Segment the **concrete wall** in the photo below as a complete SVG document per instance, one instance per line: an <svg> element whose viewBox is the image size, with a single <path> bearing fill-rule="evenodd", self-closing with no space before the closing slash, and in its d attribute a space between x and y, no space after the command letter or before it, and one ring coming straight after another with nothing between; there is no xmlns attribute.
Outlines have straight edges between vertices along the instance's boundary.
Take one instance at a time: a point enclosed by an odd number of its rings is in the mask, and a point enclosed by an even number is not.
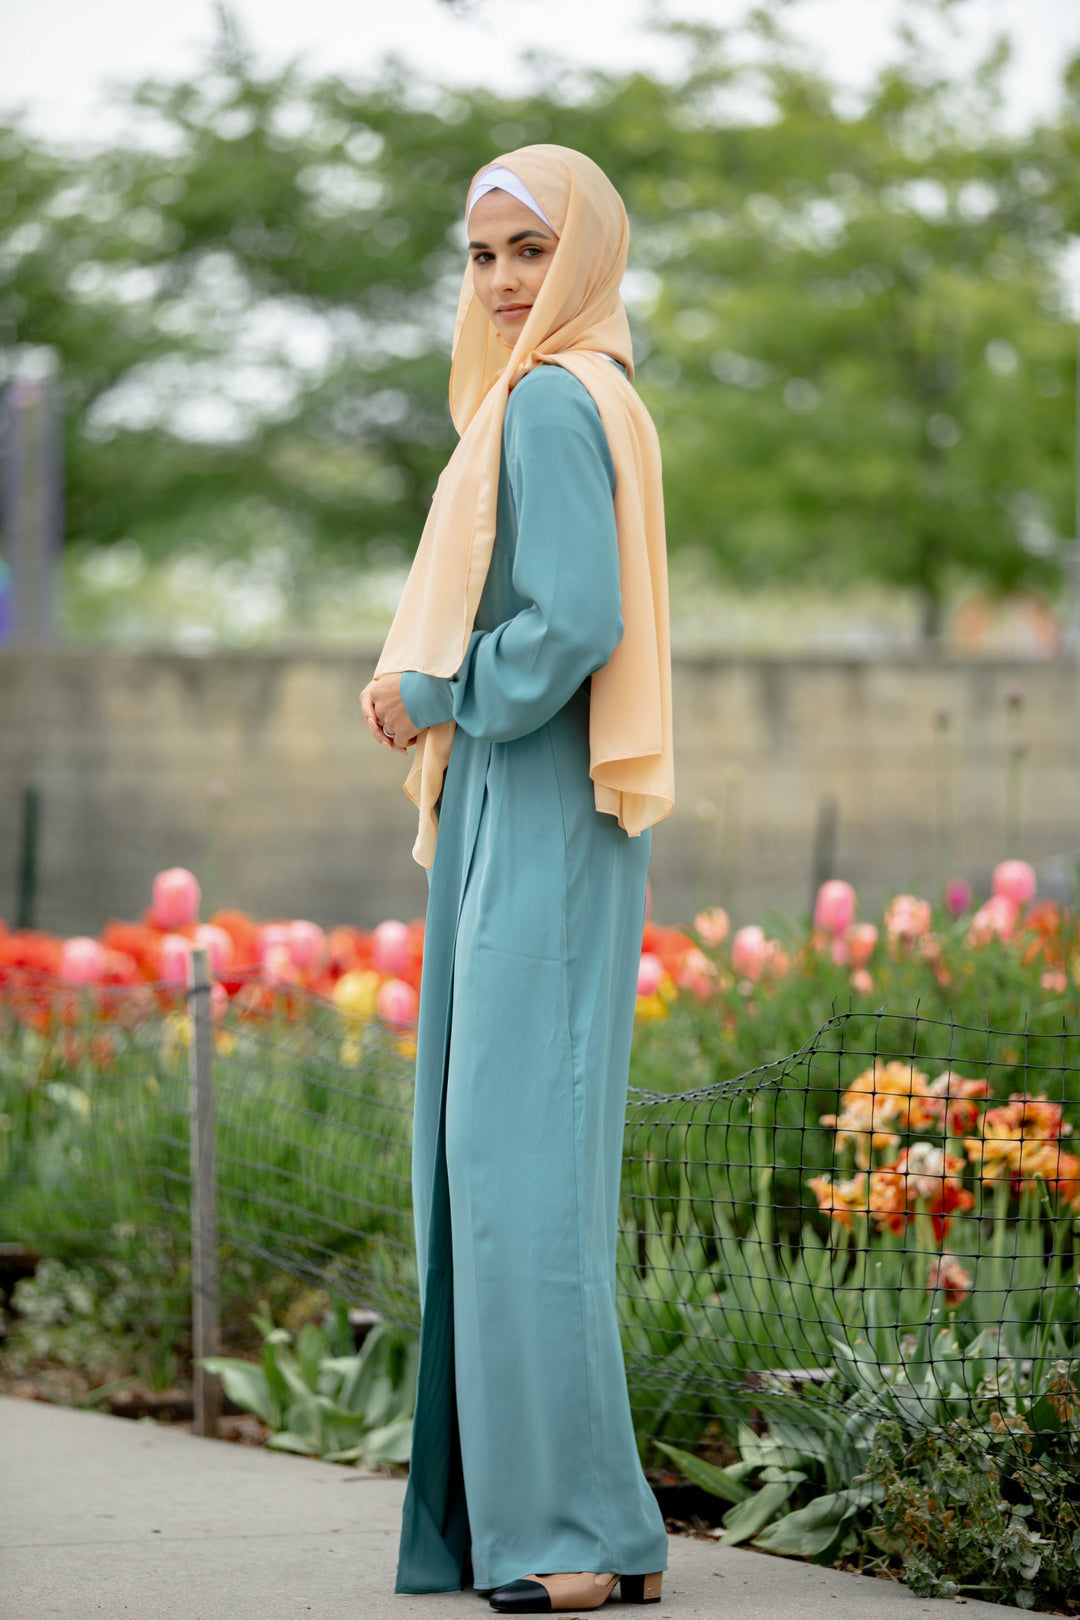
<svg viewBox="0 0 1080 1620"><path fill-rule="evenodd" d="M96 931L108 916L136 917L146 905L154 871L176 863L194 868L215 902L239 906L259 916L289 915L370 925L384 917L422 915L427 881L410 856L415 814L400 789L404 762L369 741L356 698L371 670L373 655L218 653L0 652L0 916L13 919L22 791L35 783L43 803L37 924L60 932ZM1006 851L1006 782L1010 741L1022 740L1022 853L1037 862L1080 850L1080 732L1077 669L1070 661L1014 664L922 659L874 661L744 658L678 661L675 674L678 810L654 832L654 911L664 920L686 919L703 900L726 901L743 921L775 908L805 908L810 896L816 818L826 795L838 805L834 871L857 884L866 910L899 887L931 888L939 867L934 715L949 711L942 757L950 778L956 826L950 867L979 880ZM1049 862L1046 876L1064 882L1065 864ZM226 784L223 800L208 792L214 781Z"/></svg>

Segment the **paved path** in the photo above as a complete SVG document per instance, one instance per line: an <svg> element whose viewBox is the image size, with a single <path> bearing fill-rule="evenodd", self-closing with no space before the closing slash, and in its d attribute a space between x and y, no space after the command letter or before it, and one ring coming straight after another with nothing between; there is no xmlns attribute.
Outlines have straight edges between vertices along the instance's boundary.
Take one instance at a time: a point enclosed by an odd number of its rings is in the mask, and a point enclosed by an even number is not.
<svg viewBox="0 0 1080 1620"><path fill-rule="evenodd" d="M195 1437L163 1426L19 1400L0 1398L0 1615L5 1620L114 1620L303 1620L461 1620L491 1617L488 1605L473 1592L425 1597L393 1596L392 1587L403 1484L338 1466ZM673 1537L664 1600L645 1611L610 1601L604 1615L670 1620L911 1620L958 1615L954 1603L916 1599L902 1586L694 1540ZM966 1620L1003 1620L1024 1611L973 1601L962 1609Z"/></svg>

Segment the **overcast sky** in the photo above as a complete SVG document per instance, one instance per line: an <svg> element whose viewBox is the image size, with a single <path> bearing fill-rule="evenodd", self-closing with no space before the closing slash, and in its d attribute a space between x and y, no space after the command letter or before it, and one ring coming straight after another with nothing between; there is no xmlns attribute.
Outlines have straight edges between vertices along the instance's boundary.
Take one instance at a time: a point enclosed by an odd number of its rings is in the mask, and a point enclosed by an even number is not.
<svg viewBox="0 0 1080 1620"><path fill-rule="evenodd" d="M367 74L392 50L432 77L510 89L526 85L533 74L520 63L524 49L537 48L612 70L642 65L670 72L681 58L674 44L659 41L644 28L654 0L477 0L464 14L432 0L232 0L232 9L265 67L299 56L314 70ZM35 131L52 138L102 140L119 131L118 115L108 111L105 93L109 81L181 75L195 66L218 28L214 0L174 0L158 5L144 0L0 0L0 62L4 63L0 110L23 106ZM1011 36L1017 54L1009 79L1009 123L1019 124L1048 111L1064 60L1080 49L1080 0L966 0L964 31L966 49L972 53L1000 30ZM857 87L889 53L891 27L904 0L801 0L793 20L831 72ZM746 0L668 0L660 7L668 14L730 22L747 10Z"/></svg>

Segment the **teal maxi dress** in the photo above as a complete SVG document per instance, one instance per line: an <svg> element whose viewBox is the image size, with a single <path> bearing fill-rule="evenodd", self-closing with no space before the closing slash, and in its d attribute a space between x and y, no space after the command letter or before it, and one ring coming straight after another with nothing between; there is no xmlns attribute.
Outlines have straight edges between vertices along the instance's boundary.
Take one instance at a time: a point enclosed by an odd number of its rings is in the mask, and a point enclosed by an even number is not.
<svg viewBox="0 0 1080 1620"><path fill-rule="evenodd" d="M428 904L418 1034L413 1189L422 1310L419 1386L396 1590L415 1593L460 1589L471 1552L474 1585L483 1591L536 1572L588 1570L644 1575L667 1567L664 1523L640 1467L631 1421L615 1306L616 1230L627 1076L651 834L630 838L611 815L596 812L589 770L589 675L606 663L622 634L612 459L597 408L583 384L554 364L532 370L513 390L505 414L495 547L473 632L458 674L447 680L409 671L402 676L401 699L418 729L453 718L458 724L443 787Z"/></svg>

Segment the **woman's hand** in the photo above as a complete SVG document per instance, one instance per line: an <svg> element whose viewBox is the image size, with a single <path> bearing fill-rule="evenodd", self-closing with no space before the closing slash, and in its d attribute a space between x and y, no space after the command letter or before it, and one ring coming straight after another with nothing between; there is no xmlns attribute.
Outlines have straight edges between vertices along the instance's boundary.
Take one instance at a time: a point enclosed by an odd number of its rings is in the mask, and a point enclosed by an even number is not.
<svg viewBox="0 0 1080 1620"><path fill-rule="evenodd" d="M407 751L416 741L418 733L409 716L400 695L400 674L394 673L369 682L360 695L362 711L373 737L382 745L396 751Z"/></svg>

